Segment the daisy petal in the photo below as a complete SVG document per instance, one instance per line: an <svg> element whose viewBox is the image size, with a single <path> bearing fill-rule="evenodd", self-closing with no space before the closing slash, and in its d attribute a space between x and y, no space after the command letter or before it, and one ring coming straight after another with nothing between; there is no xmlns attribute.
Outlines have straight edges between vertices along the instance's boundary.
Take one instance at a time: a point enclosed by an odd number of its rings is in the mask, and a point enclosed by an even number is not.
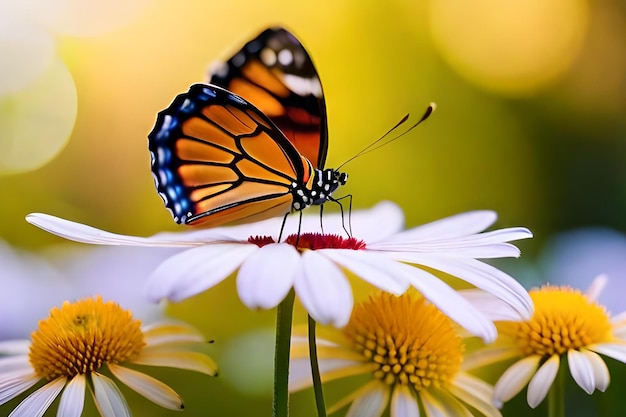
<svg viewBox="0 0 626 417"><path fill-rule="evenodd" d="M466 373L462 372L458 374L449 390L451 394L486 416L500 416L500 412L493 404L493 387L489 384L478 378Z"/></svg>
<svg viewBox="0 0 626 417"><path fill-rule="evenodd" d="M599 297L604 289L608 281L608 277L604 274L602 274L595 277L592 282L590 286L584 294L592 301L597 301Z"/></svg>
<svg viewBox="0 0 626 417"><path fill-rule="evenodd" d="M315 251L304 251L301 257L300 268L295 277L294 288L300 300L313 319L322 324L331 324L340 329L348 323L353 306L353 296L349 282L338 267L329 260Z"/></svg>
<svg viewBox="0 0 626 417"><path fill-rule="evenodd" d="M182 410L184 407L181 397L175 391L165 384L143 373L121 366L109 363L108 366L113 375L126 385L151 401L165 408L172 410Z"/></svg>
<svg viewBox="0 0 626 417"><path fill-rule="evenodd" d="M48 232L73 241L90 244L105 245L146 246L193 246L199 243L191 241L186 241L182 233L180 237L173 234L168 234L167 236L139 237L117 234L109 232L75 222L42 213L34 213L26 216L26 221Z"/></svg>
<svg viewBox="0 0 626 417"><path fill-rule="evenodd" d="M126 402L121 392L114 382L104 375L94 372L92 375L93 388L92 395L97 408L102 417L131 417L130 411Z"/></svg>
<svg viewBox="0 0 626 417"><path fill-rule="evenodd" d="M425 410L428 417L473 417L469 410L453 396L442 390L434 389L430 390L424 390L420 391L420 397Z"/></svg>
<svg viewBox="0 0 626 417"><path fill-rule="evenodd" d="M293 246L286 244L271 244L264 246L249 256L242 264L237 277L237 288L239 296L244 305L251 309L269 309L278 305L286 296L292 287L294 277L300 261L300 255Z"/></svg>
<svg viewBox="0 0 626 417"><path fill-rule="evenodd" d="M610 376L608 368L606 364L602 358L596 353L586 349L582 349L580 353L584 354L587 359L591 365L594 375L595 387L603 393L608 387L610 382Z"/></svg>
<svg viewBox="0 0 626 417"><path fill-rule="evenodd" d="M535 373L540 361L541 357L536 355L524 358L509 367L502 375L497 382L494 388L494 402L497 407L501 407L503 403L509 400L519 393L530 380Z"/></svg>
<svg viewBox="0 0 626 417"><path fill-rule="evenodd" d="M342 359L325 359L319 361L319 368L322 382L326 382L341 378L367 373L372 371L372 367L358 361ZM289 392L299 391L312 385L311 365L308 357L305 359L293 359L290 361L289 382Z"/></svg>
<svg viewBox="0 0 626 417"><path fill-rule="evenodd" d="M36 375L31 366L29 368L13 370L12 371L0 374L0 404L3 404L19 395L33 386L42 379Z"/></svg>
<svg viewBox="0 0 626 417"><path fill-rule="evenodd" d="M318 251L322 254L355 274L362 279L383 290L398 295L403 293L409 288L409 280L402 277L407 275L399 270L407 268L406 265L391 260L383 255L378 254L374 252L369 252L354 250L340 250L329 249Z"/></svg>
<svg viewBox="0 0 626 417"><path fill-rule="evenodd" d="M453 259L430 255L431 256L415 256L398 259L398 260L420 264L438 270L466 281L483 290L492 294L510 305L525 319L530 319L534 308L532 301L528 293L517 281L507 274L489 265L474 259L456 258Z"/></svg>
<svg viewBox="0 0 626 417"><path fill-rule="evenodd" d="M24 373L29 375L33 373L33 369L28 358L28 356L24 355L18 356L12 356L4 357L0 358L0 380L2 380L2 375L5 374L20 371Z"/></svg>
<svg viewBox="0 0 626 417"><path fill-rule="evenodd" d="M133 360L132 363L144 365L169 367L190 370L202 373L211 376L217 375L218 369L217 364L208 356L198 352L180 351L169 351L156 348L152 349L147 348L140 353L139 357Z"/></svg>
<svg viewBox="0 0 626 417"><path fill-rule="evenodd" d="M488 317L492 321L517 321L521 320L519 313L508 304L491 294L485 291L476 289L466 289L458 291L460 295L461 295L484 315Z"/></svg>
<svg viewBox="0 0 626 417"><path fill-rule="evenodd" d="M254 245L247 245L226 243L224 244L214 244L202 246L187 250L171 257L162 263L152 275L148 283L148 298L152 301L158 301L164 298L174 301L179 301L197 294L214 286L235 271L248 256L259 248Z"/></svg>
<svg viewBox="0 0 626 417"><path fill-rule="evenodd" d="M411 284L427 299L431 302L445 314L472 334L480 337L486 342L492 342L497 336L497 332L494 324L456 291L454 290L445 283L430 273L418 268L411 268Z"/></svg>
<svg viewBox="0 0 626 417"><path fill-rule="evenodd" d="M560 359L559 355L554 354L538 369L536 373L530 381L527 392L527 402L531 408L536 408L545 398L557 374L560 364Z"/></svg>
<svg viewBox="0 0 626 417"><path fill-rule="evenodd" d="M152 348L161 346L191 343L201 343L206 342L206 338L194 328L190 326L179 324L155 324L143 327L142 329L145 343L147 348Z"/></svg>
<svg viewBox="0 0 626 417"><path fill-rule="evenodd" d="M56 379L35 391L20 403L9 415L9 417L42 417L64 387L67 380L64 376Z"/></svg>
<svg viewBox="0 0 626 417"><path fill-rule="evenodd" d="M14 340L0 341L0 355L27 355L29 351L30 347L31 341L27 339L22 339L18 340Z"/></svg>
<svg viewBox="0 0 626 417"><path fill-rule="evenodd" d="M383 384L378 383L370 386L368 390L362 392L360 396L356 398L346 414L346 417L377 417L381 416L387 405L389 398L389 391Z"/></svg>
<svg viewBox="0 0 626 417"><path fill-rule="evenodd" d="M589 350L602 354L622 362L626 364L626 344L612 343L604 343L602 344L598 344L587 346Z"/></svg>
<svg viewBox="0 0 626 417"><path fill-rule="evenodd" d="M567 355L570 372L573 378L576 382L587 394L591 395L595 389L595 382L594 373L592 365L584 354L574 349L569 349Z"/></svg>
<svg viewBox="0 0 626 417"><path fill-rule="evenodd" d="M393 236L393 241L414 242L426 241L435 239L440 240L455 238L469 235L480 232L493 224L497 220L496 212L484 210L486 211L472 211L451 216L409 229Z"/></svg>
<svg viewBox="0 0 626 417"><path fill-rule="evenodd" d="M82 374L76 374L67 385L61 397L57 414L57 417L80 417L83 411L86 383L86 377Z"/></svg>
<svg viewBox="0 0 626 417"><path fill-rule="evenodd" d="M420 415L418 404L416 399L407 385L401 384L397 384L393 392L391 400L391 417L419 417Z"/></svg>

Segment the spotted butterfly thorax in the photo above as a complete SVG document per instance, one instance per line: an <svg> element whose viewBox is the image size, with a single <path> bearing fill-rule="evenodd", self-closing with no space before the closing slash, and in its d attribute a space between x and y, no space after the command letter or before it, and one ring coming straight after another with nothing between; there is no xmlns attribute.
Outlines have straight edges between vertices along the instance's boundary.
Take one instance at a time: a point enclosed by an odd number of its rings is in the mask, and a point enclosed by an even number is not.
<svg viewBox="0 0 626 417"><path fill-rule="evenodd" d="M155 183L158 191L177 223L194 225L215 226L226 223L254 221L282 215L331 200L333 192L347 181L347 174L324 168L328 144L326 108L320 80L309 55L299 41L285 29L272 27L249 42L229 60L213 67L208 84L195 84L188 91L176 97L168 108L159 113L156 124L148 137Z"/></svg>

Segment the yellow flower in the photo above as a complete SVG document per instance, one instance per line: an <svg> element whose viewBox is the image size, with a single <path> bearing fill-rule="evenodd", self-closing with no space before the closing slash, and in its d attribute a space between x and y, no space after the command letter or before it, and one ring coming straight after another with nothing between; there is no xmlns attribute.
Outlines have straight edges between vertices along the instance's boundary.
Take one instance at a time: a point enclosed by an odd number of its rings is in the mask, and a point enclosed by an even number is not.
<svg viewBox="0 0 626 417"><path fill-rule="evenodd" d="M594 302L606 281L606 277L598 276L586 294L566 286L546 286L529 292L535 306L534 314L530 320L519 322L502 321L495 323L500 335L493 345L477 352L467 360L475 366L482 366L514 358L519 359L506 370L495 385L494 402L499 406L516 395L528 384L527 402L533 409L543 401L556 377L562 359L566 355L571 375L579 386L590 395L596 390L605 391L611 379L606 365L599 353L626 363L626 315L622 314L612 318L603 306Z"/></svg>
<svg viewBox="0 0 626 417"><path fill-rule="evenodd" d="M11 417L41 417L63 389L58 415L79 417L83 410L85 390L88 386L100 414L105 417L130 416L129 408L115 382L101 372L105 367L119 380L143 396L163 407L180 411L183 407L182 399L168 386L144 373L124 366L130 364L173 367L192 370L212 376L217 374L217 367L213 360L204 354L188 350L190 345L206 342L204 338L194 329L184 325L166 324L142 327L140 321L133 318L131 312L123 309L116 303L96 297L82 300L72 303L66 301L60 308L53 308L48 318L40 321L38 329L32 333L31 340L19 340L0 342L0 354L8 355L0 359L0 404L4 404L42 380L46 381L45 385L31 394L12 411Z"/></svg>
<svg viewBox="0 0 626 417"><path fill-rule="evenodd" d="M390 403L392 417L418 416L420 404L428 416L448 416L471 415L470 407L487 416L500 416L500 412L491 403L493 388L488 384L464 371L463 363L464 343L453 322L432 304L415 292L408 292L401 296L380 292L370 296L368 301L355 307L348 325L332 340L318 339L318 352L322 381L328 381L361 374L371 375L371 381L347 396L329 409L330 414L351 403L347 416L379 417ZM295 391L311 386L307 338L293 338L290 383L290 390Z"/></svg>

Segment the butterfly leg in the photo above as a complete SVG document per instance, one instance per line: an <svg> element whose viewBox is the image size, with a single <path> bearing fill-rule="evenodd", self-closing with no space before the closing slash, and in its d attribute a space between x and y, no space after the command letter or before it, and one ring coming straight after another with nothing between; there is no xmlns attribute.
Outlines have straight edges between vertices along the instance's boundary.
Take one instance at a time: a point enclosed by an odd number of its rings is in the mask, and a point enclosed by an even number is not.
<svg viewBox="0 0 626 417"><path fill-rule="evenodd" d="M291 213L286 213L283 218L277 242L280 243L285 226L287 218L287 216Z"/></svg>
<svg viewBox="0 0 626 417"><path fill-rule="evenodd" d="M352 203L352 194L348 194L337 199L330 197L329 196L328 200L334 202L339 206L341 214L342 224L343 229L346 233L348 237L353 237L351 221ZM347 198L349 199L348 222L348 227L346 227L345 216L343 205L340 200L346 199Z"/></svg>

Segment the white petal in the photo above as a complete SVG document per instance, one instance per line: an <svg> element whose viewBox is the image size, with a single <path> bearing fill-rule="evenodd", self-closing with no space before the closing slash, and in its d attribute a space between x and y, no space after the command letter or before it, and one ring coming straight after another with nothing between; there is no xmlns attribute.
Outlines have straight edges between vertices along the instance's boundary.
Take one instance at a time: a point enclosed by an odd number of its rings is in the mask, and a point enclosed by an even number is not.
<svg viewBox="0 0 626 417"><path fill-rule="evenodd" d="M27 339L22 339L18 340L12 340L0 341L0 355L28 355L31 343L31 341Z"/></svg>
<svg viewBox="0 0 626 417"><path fill-rule="evenodd" d="M17 371L21 371L27 374L33 374L33 369L27 355L21 355L17 356L9 356L0 358L0 382L3 378L2 377L3 374L11 373Z"/></svg>
<svg viewBox="0 0 626 417"><path fill-rule="evenodd" d="M208 340L196 329L188 325L173 323L154 323L150 325L142 327L146 348L150 348L167 345L185 344L194 343L202 343Z"/></svg>
<svg viewBox="0 0 626 417"><path fill-rule="evenodd" d="M394 235L393 239L388 239L395 241L409 241L413 242L450 239L473 234L484 230L495 222L497 216L495 212L491 211L472 211L451 216L422 225L416 227Z"/></svg>
<svg viewBox="0 0 626 417"><path fill-rule="evenodd" d="M303 252L299 270L295 276L294 285L295 291L306 310L320 324L331 324L339 328L343 327L348 323L353 307L353 296L349 282L339 268L329 260L315 251L310 250Z"/></svg>
<svg viewBox="0 0 626 417"><path fill-rule="evenodd" d="M602 343L604 344L599 344L587 346L588 349L604 355L608 356L621 362L626 363L626 344L612 343Z"/></svg>
<svg viewBox="0 0 626 417"><path fill-rule="evenodd" d="M418 242L406 241L381 242L377 244L367 244L370 250L392 251L422 254L434 254L451 255L463 257L482 258L519 257L521 252L516 246L506 242L533 237L528 229L522 228L513 228L511 229L503 229L452 239L434 240Z"/></svg>
<svg viewBox="0 0 626 417"><path fill-rule="evenodd" d="M421 390L419 393L427 417L473 417L469 410L454 397L444 390L434 388L427 390Z"/></svg>
<svg viewBox="0 0 626 417"><path fill-rule="evenodd" d="M610 376L608 368L605 362L599 355L594 352L588 350L584 349L580 352L583 353L591 365L593 370L595 383L595 387L603 393L608 387L610 382Z"/></svg>
<svg viewBox="0 0 626 417"><path fill-rule="evenodd" d="M84 402L86 383L86 377L82 374L76 374L67 385L61 397L57 413L57 417L80 417L84 407Z"/></svg>
<svg viewBox="0 0 626 417"><path fill-rule="evenodd" d="M322 226L324 234L345 235L344 225L348 229L351 223L353 237L368 242L379 241L400 231L404 224L404 216L400 207L389 201L384 201L367 210L355 210L350 214L346 209L343 216L339 213L324 212L321 221L319 214L305 214L302 218L300 233L313 232L322 232ZM298 233L298 225L297 216L289 216L283 236ZM312 209L306 212L313 213Z"/></svg>
<svg viewBox="0 0 626 417"><path fill-rule="evenodd" d="M44 414L61 391L67 381L65 377L61 377L47 384L31 394L18 405L9 415L9 417L40 417Z"/></svg>
<svg viewBox="0 0 626 417"><path fill-rule="evenodd" d="M114 382L104 375L94 372L92 374L93 388L92 395L97 408L102 417L131 417L129 408L121 392Z"/></svg>
<svg viewBox="0 0 626 417"><path fill-rule="evenodd" d="M234 272L249 255L259 249L256 245L248 244L237 244L228 243L224 244L211 244L190 249L175 255L164 261L151 276L147 285L149 299L156 302L164 298L174 301L179 301L205 291L220 282Z"/></svg>
<svg viewBox="0 0 626 417"><path fill-rule="evenodd" d="M500 416L500 412L493 404L493 386L476 377L466 373L459 372L449 388L449 392L457 398L477 410L483 415L487 416L491 416L495 415Z"/></svg>
<svg viewBox="0 0 626 417"><path fill-rule="evenodd" d="M560 359L559 355L554 354L539 368L529 383L527 393L527 402L531 408L536 408L545 398L556 377L560 364Z"/></svg>
<svg viewBox="0 0 626 417"><path fill-rule="evenodd" d="M595 389L595 377L592 365L584 354L571 348L568 352L568 362L571 375L576 382L586 393L591 395Z"/></svg>
<svg viewBox="0 0 626 417"><path fill-rule="evenodd" d="M381 383L372 386L372 388L366 391L354 400L345 417L377 417L381 416L387 405L389 398L389 389Z"/></svg>
<svg viewBox="0 0 626 417"><path fill-rule="evenodd" d="M181 397L175 391L165 384L143 373L121 366L112 364L108 364L109 369L113 375L126 385L151 401L165 408L172 410L182 410L184 407Z"/></svg>
<svg viewBox="0 0 626 417"><path fill-rule="evenodd" d="M601 294L605 287L608 281L608 277L604 274L602 274L595 277L590 286L585 293L588 299L595 302Z"/></svg>
<svg viewBox="0 0 626 417"><path fill-rule="evenodd" d="M532 301L528 293L517 281L507 274L489 265L474 259L445 257L429 255L430 256L413 256L412 259L402 258L398 260L420 264L446 273L466 281L481 289L490 293L509 304L520 314L523 319L530 319L534 308Z"/></svg>
<svg viewBox="0 0 626 417"><path fill-rule="evenodd" d="M409 387L403 384L397 384L394 389L390 404L391 410L391 417L419 417L420 414L417 400L409 388Z"/></svg>
<svg viewBox="0 0 626 417"><path fill-rule="evenodd" d="M153 349L146 348L140 354L132 363L151 366L159 366L183 369L191 370L213 376L217 375L218 367L214 360L207 355L197 352L183 351L162 349L157 347Z"/></svg>
<svg viewBox="0 0 626 417"><path fill-rule="evenodd" d="M78 242L90 244L105 245L146 246L197 246L199 242L186 240L187 235L183 233L149 237L137 237L112 233L79 223L60 218L46 214L38 213L34 213L26 216L26 221L48 232L64 238Z"/></svg>
<svg viewBox="0 0 626 417"><path fill-rule="evenodd" d="M351 271L359 277L378 288L396 295L400 295L406 291L410 285L408 279L406 278L408 266L389 259L383 255L373 252L358 250L324 249L317 252L332 260L336 263Z"/></svg>
<svg viewBox="0 0 626 417"><path fill-rule="evenodd" d="M36 375L32 367L26 368L18 369L0 374L0 404L3 404L19 395L33 386L42 379Z"/></svg>
<svg viewBox="0 0 626 417"><path fill-rule="evenodd" d="M494 325L487 317L482 314L456 291L454 290L441 280L428 272L418 268L411 268L412 272L411 283L423 296L431 302L445 314L472 334L480 337L486 342L492 342L497 336L497 331Z"/></svg>
<svg viewBox="0 0 626 417"><path fill-rule="evenodd" d="M289 392L299 391L312 385L311 366L309 356L305 358L297 359L292 358L290 362L289 381ZM319 368L322 380L324 382L337 378L338 371L344 370L355 369L361 366L362 362L353 360L324 358L319 360ZM344 373L341 373L341 377L348 376Z"/></svg>
<svg viewBox="0 0 626 417"><path fill-rule="evenodd" d="M285 297L293 286L293 282L300 260L300 255L292 245L284 244L270 244L263 247L249 256L242 264L237 277L237 288L239 296L244 305L251 309L269 309L278 305Z"/></svg>
<svg viewBox="0 0 626 417"><path fill-rule="evenodd" d="M522 319L517 311L504 301L485 291L477 289L467 289L459 291L459 294L469 302L484 315L488 317L492 321L519 321Z"/></svg>
<svg viewBox="0 0 626 417"><path fill-rule="evenodd" d="M515 363L504 372L497 382L494 388L494 402L496 406L501 407L503 403L509 400L519 393L530 380L534 374L540 361L540 356L529 356Z"/></svg>

